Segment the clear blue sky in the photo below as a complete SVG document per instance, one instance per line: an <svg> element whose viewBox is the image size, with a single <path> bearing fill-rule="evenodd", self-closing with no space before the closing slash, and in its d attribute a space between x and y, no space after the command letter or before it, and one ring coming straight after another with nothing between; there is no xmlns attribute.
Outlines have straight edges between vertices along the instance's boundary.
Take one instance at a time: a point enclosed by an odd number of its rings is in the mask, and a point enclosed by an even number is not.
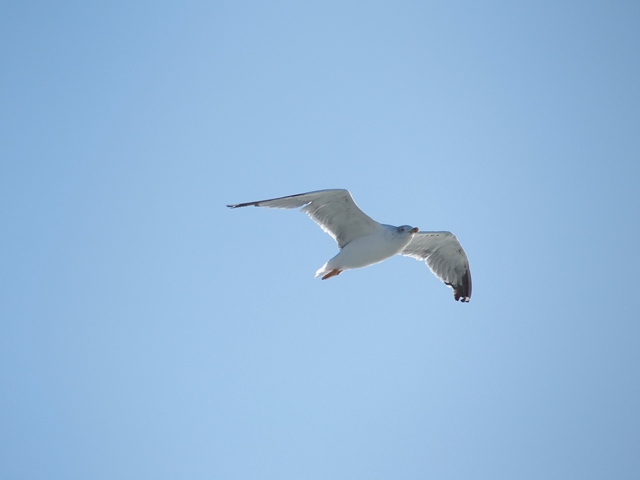
<svg viewBox="0 0 640 480"><path fill-rule="evenodd" d="M364 2L24 2L6 4L0 17L0 147L0 318L0 477L4 479L476 479L640 479L640 317L638 313L640 196L640 3L631 1L447 2L410 1ZM326 188L349 188L362 209L380 222L454 231L469 254L474 283L472 302L460 305L422 263L400 257L323 282L314 278L314 271L337 252L333 240L299 212L255 209L229 210L224 205Z"/></svg>

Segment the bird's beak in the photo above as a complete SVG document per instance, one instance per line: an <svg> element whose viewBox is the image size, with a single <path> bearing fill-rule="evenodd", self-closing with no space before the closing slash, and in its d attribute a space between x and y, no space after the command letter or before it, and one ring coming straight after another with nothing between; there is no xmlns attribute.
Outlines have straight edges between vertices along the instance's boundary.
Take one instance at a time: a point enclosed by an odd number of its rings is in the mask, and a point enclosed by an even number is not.
<svg viewBox="0 0 640 480"><path fill-rule="evenodd" d="M418 227L414 227L410 232L412 234L418 233L419 232L419 228Z"/></svg>

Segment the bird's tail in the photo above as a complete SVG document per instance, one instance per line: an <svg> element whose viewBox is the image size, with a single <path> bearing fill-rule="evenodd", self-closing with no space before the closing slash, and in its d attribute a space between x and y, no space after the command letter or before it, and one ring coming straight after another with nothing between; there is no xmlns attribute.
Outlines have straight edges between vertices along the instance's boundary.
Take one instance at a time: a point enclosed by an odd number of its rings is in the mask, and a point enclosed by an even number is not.
<svg viewBox="0 0 640 480"><path fill-rule="evenodd" d="M332 269L328 267L328 263L330 262L326 262L321 268L317 270L315 274L315 278L321 277L330 272Z"/></svg>

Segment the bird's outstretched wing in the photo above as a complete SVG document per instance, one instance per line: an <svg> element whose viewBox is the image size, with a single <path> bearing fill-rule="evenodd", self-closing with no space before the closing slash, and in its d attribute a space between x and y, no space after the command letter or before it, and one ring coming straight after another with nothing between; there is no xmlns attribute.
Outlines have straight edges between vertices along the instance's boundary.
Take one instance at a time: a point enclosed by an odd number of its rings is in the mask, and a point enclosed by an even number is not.
<svg viewBox="0 0 640 480"><path fill-rule="evenodd" d="M341 249L353 240L362 236L370 234L381 228L380 224L361 211L354 201L349 191L342 189L329 189L259 201L227 205L231 208L253 206L271 208L290 209L302 207L302 211L309 215L324 231L333 237Z"/></svg>
<svg viewBox="0 0 640 480"><path fill-rule="evenodd" d="M399 254L413 257L419 260L424 260L434 275L454 290L454 298L463 302L469 302L472 290L472 283L468 259L462 247L455 236L450 232L444 231L440 232L417 232L410 244Z"/></svg>

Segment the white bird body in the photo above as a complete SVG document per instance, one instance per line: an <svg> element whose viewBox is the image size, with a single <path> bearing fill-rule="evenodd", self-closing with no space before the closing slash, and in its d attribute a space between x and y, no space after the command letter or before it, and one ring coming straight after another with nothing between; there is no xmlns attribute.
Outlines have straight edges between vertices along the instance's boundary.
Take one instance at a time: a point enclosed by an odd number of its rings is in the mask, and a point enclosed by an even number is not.
<svg viewBox="0 0 640 480"><path fill-rule="evenodd" d="M390 225L381 224L379 229L370 234L356 238L343 247L336 256L331 259L316 272L316 278L324 275L335 269L342 271L352 269L362 268L379 263L403 251L408 246L417 230L407 226L398 228Z"/></svg>
<svg viewBox="0 0 640 480"><path fill-rule="evenodd" d="M372 219L359 209L349 192L343 189L330 189L259 201L228 205L231 208L251 206L288 209L301 207L323 230L335 239L341 251L316 272L316 277L321 276L323 280L339 275L342 271L370 266L397 254L423 260L435 275L454 290L454 299L469 303L472 286L468 260L464 251L455 236L450 232L419 232L418 228L405 225L398 227L381 224Z"/></svg>

